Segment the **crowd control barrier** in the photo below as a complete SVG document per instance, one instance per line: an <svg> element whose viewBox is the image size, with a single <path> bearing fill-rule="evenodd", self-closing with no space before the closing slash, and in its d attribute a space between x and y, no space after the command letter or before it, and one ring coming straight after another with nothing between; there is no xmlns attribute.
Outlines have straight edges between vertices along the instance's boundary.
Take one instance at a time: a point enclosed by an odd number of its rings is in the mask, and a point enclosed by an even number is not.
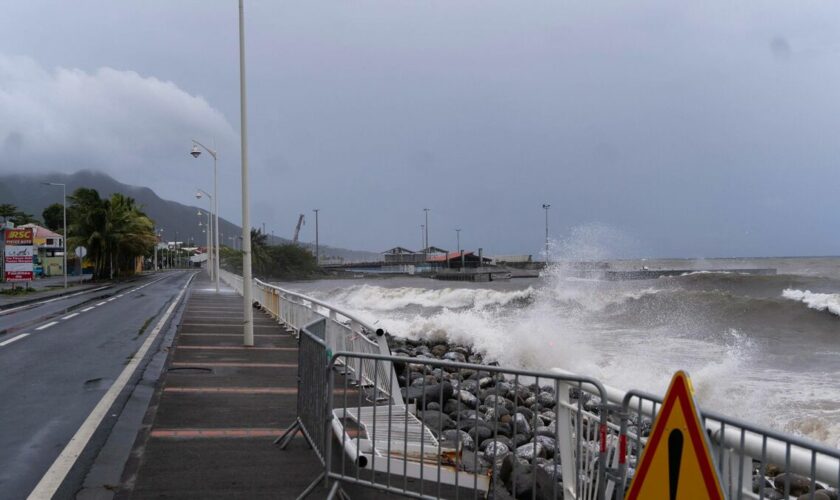
<svg viewBox="0 0 840 500"><path fill-rule="evenodd" d="M623 499L663 399L637 390L627 392L604 385L594 379L559 370L543 373L430 359L391 356L385 336L352 314L313 298L254 279L252 295L261 307L298 336L299 353L298 419L279 441L283 446L300 430L324 466L323 472L300 496L308 495L321 483L333 482L328 496L340 494L342 484L355 484L416 498L518 498ZM840 477L840 451L813 441L700 409L701 417L711 444L713 459L725 495L731 499L836 498ZM220 277L241 294L242 278L222 269Z"/></svg>

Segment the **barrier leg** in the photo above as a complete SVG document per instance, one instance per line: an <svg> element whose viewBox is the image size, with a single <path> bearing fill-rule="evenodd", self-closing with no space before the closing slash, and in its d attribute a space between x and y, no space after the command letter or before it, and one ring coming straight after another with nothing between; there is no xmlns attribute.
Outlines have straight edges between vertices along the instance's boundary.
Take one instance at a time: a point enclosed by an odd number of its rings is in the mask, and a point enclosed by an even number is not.
<svg viewBox="0 0 840 500"><path fill-rule="evenodd" d="M288 429L279 437L274 441L274 444L279 444L281 449L284 449L294 437L297 432L301 430L301 426L300 422L297 418L293 425Z"/></svg>
<svg viewBox="0 0 840 500"><path fill-rule="evenodd" d="M297 500L302 500L308 496L318 485L318 484L325 476L325 472L321 472L316 479L311 482L307 487L297 498ZM336 481L336 485L338 484Z"/></svg>

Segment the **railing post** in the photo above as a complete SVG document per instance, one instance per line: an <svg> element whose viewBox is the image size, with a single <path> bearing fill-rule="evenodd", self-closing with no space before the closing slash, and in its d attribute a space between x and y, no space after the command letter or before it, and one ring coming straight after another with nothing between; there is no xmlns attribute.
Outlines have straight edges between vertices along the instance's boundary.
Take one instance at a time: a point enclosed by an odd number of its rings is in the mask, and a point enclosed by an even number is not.
<svg viewBox="0 0 840 500"><path fill-rule="evenodd" d="M579 479L574 454L575 449L573 431L569 406L570 402L569 391L570 393L570 385L561 381L558 385L558 392L556 395L557 404L555 408L558 410L556 414L558 421L559 433L557 436L560 451L564 493L564 497L569 498L576 498L577 484ZM581 435L576 438L581 439Z"/></svg>

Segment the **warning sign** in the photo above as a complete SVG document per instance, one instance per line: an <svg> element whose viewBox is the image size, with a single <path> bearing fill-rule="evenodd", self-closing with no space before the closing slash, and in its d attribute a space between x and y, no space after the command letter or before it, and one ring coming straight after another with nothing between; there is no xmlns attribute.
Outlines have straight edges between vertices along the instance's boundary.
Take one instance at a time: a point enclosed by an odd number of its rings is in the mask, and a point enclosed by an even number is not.
<svg viewBox="0 0 840 500"><path fill-rule="evenodd" d="M627 495L627 500L666 499L670 500L693 499L724 499L705 433L695 404L690 380L685 372L679 370L673 377L640 460Z"/></svg>

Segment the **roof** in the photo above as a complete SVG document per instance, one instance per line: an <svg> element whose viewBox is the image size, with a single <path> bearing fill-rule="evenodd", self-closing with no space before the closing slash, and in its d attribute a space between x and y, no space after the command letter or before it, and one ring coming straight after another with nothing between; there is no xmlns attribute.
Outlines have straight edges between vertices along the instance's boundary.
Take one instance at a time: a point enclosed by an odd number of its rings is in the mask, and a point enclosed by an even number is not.
<svg viewBox="0 0 840 500"><path fill-rule="evenodd" d="M430 256L427 260L427 262L442 262L455 259L460 259L461 253L466 257L470 257L474 256L474 252L468 251L463 251L460 253L458 252L450 252L444 255L438 255Z"/></svg>
<svg viewBox="0 0 840 500"><path fill-rule="evenodd" d="M430 246L417 253L436 253L434 254L441 253L447 253L447 250L438 247Z"/></svg>
<svg viewBox="0 0 840 500"><path fill-rule="evenodd" d="M397 246L397 247L392 248L381 253L386 254L412 254L423 253L421 252L416 252L412 250L408 249L404 247Z"/></svg>
<svg viewBox="0 0 840 500"><path fill-rule="evenodd" d="M23 228L30 228L34 229L33 233L33 237L44 238L61 238L61 235L50 230L46 228L33 223L27 223L16 227Z"/></svg>

